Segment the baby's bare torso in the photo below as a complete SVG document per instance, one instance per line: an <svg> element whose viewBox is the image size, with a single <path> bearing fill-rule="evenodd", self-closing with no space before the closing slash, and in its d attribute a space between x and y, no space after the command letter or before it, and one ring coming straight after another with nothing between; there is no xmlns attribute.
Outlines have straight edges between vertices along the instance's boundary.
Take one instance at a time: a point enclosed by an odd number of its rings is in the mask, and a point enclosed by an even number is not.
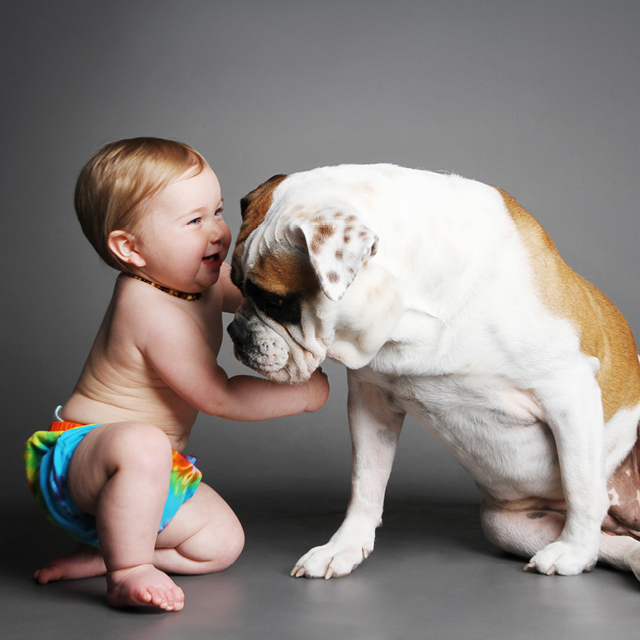
<svg viewBox="0 0 640 640"><path fill-rule="evenodd" d="M62 408L61 415L65 420L86 424L124 422L147 423L162 429L169 437L174 449L182 451L199 412L165 383L152 366L146 354L149 349L149 331L145 329L157 318L159 323L169 316L177 325L174 331L181 331L180 320L192 330L196 325L209 348L217 357L222 339L222 289L216 286L206 290L200 300L192 302L176 298L130 278L120 276L114 290L114 294L88 358L72 395ZM181 357L181 353L175 353L176 364Z"/></svg>

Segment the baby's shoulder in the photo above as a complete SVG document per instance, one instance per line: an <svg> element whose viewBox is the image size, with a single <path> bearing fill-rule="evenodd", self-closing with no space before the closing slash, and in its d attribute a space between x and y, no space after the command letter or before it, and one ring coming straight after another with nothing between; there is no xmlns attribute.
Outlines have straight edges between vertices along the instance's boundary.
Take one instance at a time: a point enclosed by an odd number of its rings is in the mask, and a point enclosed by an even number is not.
<svg viewBox="0 0 640 640"><path fill-rule="evenodd" d="M185 302L172 297L168 294L135 281L130 282L143 286L131 286L127 284L128 279L116 287L112 301L112 320L113 330L125 332L130 336L139 339L143 339L148 335L161 330L177 330L180 325L189 323L190 314L189 307L181 303Z"/></svg>

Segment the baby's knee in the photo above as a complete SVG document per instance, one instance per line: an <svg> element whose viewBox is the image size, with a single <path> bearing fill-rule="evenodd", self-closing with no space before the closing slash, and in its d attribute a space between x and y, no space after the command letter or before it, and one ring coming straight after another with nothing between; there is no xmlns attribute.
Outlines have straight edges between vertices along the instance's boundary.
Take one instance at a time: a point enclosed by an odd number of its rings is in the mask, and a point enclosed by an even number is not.
<svg viewBox="0 0 640 640"><path fill-rule="evenodd" d="M148 473L158 472L163 473L170 471L172 463L172 448L168 436L160 429L152 425L141 423L124 423L114 428L110 438L109 444L113 458L116 467L121 468L131 466Z"/></svg>
<svg viewBox="0 0 640 640"><path fill-rule="evenodd" d="M245 542L245 536L244 531L238 519L236 517L236 525L229 531L226 543L223 552L220 557L220 561L223 566L221 570L230 566L237 560L244 548Z"/></svg>
<svg viewBox="0 0 640 640"><path fill-rule="evenodd" d="M209 523L201 533L200 540L202 555L207 557L207 572L215 572L225 570L235 562L243 550L245 542L245 535L241 524L235 515L232 513L221 522L219 518Z"/></svg>

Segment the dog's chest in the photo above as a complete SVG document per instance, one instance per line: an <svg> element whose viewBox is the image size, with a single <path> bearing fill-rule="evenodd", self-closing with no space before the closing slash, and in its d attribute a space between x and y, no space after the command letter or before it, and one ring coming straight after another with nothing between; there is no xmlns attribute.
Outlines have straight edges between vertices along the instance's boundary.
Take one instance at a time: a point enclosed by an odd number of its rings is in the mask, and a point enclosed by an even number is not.
<svg viewBox="0 0 640 640"><path fill-rule="evenodd" d="M416 419L419 424L450 451L481 486L499 500L512 500L533 495L555 498L561 498L560 478L555 442L549 428L541 421L541 412L533 396L525 390L518 389L506 379L500 377L455 374L427 376L391 376L370 371L370 380L387 391L390 402Z"/></svg>

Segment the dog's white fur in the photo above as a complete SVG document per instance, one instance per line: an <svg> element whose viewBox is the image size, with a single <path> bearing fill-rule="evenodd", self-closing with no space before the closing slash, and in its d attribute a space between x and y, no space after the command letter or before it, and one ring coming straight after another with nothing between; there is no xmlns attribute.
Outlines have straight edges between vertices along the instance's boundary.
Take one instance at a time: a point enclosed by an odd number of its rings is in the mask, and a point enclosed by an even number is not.
<svg viewBox="0 0 640 640"><path fill-rule="evenodd" d="M463 178L385 165L344 165L295 174L266 189L269 200L234 255L234 278L240 286L254 277L267 289L279 283L267 266L287 255L310 265L320 286L308 294L297 294L302 319L296 324L279 322L247 296L236 317L251 337L249 345L237 343L236 352L243 361L278 382L304 382L326 356L348 367L349 417L353 446L352 495L344 523L327 544L311 550L298 561L291 575L326 578L348 574L373 550L375 529L381 521L384 494L404 416L409 413L456 457L474 479L485 498L481 518L488 538L505 549L531 558L527 567L546 574L576 574L592 567L598 558L640 571L640 544L628 535L615 536L600 532L610 504L607 484L636 443L640 411L640 385L633 379L629 390L617 395L605 424L601 389L621 384L607 372L607 380L596 379L601 363L585 346L584 318L592 314L597 336L591 342L620 340L623 350L636 350L629 332L621 329L621 316L601 326L597 310L563 308L563 295L548 296L545 289L564 286L562 272L541 269L554 245L538 251L507 205L507 195L495 188ZM627 375L640 379L637 369Z"/></svg>

